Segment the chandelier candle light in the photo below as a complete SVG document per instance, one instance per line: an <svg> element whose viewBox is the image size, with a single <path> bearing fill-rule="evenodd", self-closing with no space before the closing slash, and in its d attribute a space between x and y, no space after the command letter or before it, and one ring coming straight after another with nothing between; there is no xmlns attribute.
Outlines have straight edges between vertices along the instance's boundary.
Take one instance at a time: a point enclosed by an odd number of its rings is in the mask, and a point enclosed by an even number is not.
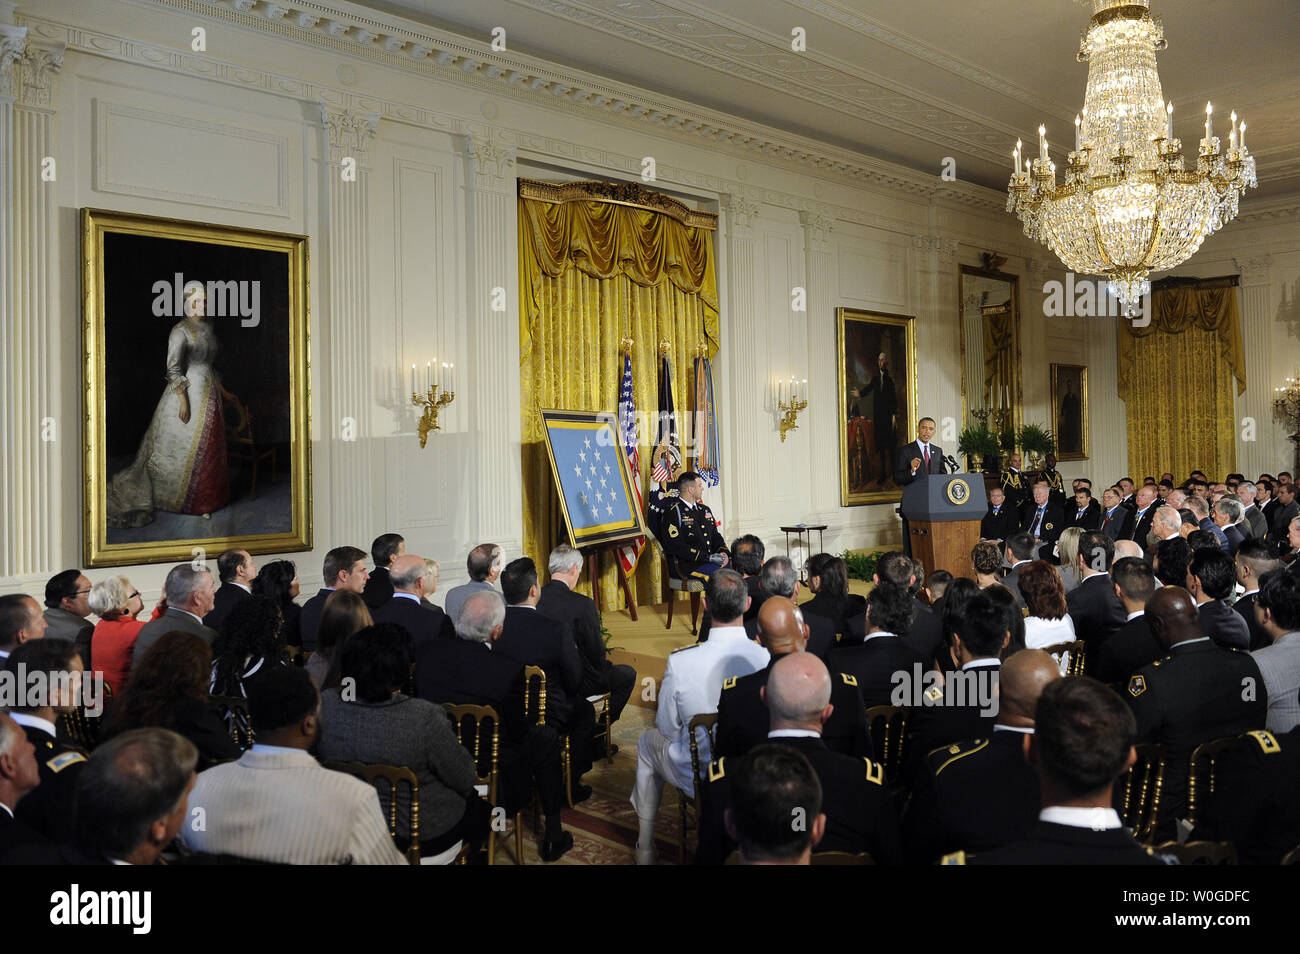
<svg viewBox="0 0 1300 954"><path fill-rule="evenodd" d="M1174 268L1195 253L1206 238L1237 216L1240 195L1257 184L1254 158L1245 150L1245 125L1234 112L1226 151L1212 131L1212 106L1207 102L1204 131L1194 172L1185 168L1181 141L1173 137L1173 104L1164 100L1154 54L1166 47L1161 20L1149 13L1149 0L1090 0L1094 12L1081 40L1078 60L1089 64L1084 107L1075 120L1075 150L1069 153L1063 185L1056 184L1056 167L1049 157L1045 126L1039 126L1039 159L1024 159L1017 140L1006 208L1022 219L1025 234L1045 244L1075 273L1104 275L1127 316L1135 314L1150 288L1149 273Z"/></svg>
<svg viewBox="0 0 1300 954"><path fill-rule="evenodd" d="M412 405L424 408L418 424L420 447L425 448L429 431L441 429L438 420L440 409L454 402L454 364L444 363L439 365L436 358L426 363L426 392L422 396L417 390L416 364L411 364L411 377Z"/></svg>
<svg viewBox="0 0 1300 954"><path fill-rule="evenodd" d="M783 413L780 423L780 432L781 442L785 442L788 431L798 427L797 420L798 414L808 407L808 398L801 400L797 397L797 391L801 386L807 395L807 378L799 382L792 375L788 382L778 379L778 407Z"/></svg>

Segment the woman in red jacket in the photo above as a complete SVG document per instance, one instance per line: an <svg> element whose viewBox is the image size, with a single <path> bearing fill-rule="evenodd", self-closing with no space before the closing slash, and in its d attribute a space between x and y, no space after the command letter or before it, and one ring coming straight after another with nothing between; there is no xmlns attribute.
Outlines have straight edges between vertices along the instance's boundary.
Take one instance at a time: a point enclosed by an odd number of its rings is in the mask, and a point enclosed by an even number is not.
<svg viewBox="0 0 1300 954"><path fill-rule="evenodd" d="M133 652L137 635L146 622L135 618L143 609L143 598L124 576L108 578L93 585L88 600L91 609L100 619L93 631L91 649L93 672L100 673L114 695L119 695L131 670ZM160 611L156 608L151 620L158 617Z"/></svg>

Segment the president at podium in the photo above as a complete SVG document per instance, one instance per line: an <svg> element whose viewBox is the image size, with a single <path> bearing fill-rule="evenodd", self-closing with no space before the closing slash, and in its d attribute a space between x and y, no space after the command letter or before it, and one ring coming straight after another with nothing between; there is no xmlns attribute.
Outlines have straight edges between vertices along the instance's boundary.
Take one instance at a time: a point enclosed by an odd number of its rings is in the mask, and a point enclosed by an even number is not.
<svg viewBox="0 0 1300 954"><path fill-rule="evenodd" d="M916 440L898 450L895 463L894 480L897 485L902 486L909 484L919 476L930 474L945 474L943 450L930 442L936 430L935 420L926 416L918 420ZM906 520L904 522L904 538L907 536Z"/></svg>

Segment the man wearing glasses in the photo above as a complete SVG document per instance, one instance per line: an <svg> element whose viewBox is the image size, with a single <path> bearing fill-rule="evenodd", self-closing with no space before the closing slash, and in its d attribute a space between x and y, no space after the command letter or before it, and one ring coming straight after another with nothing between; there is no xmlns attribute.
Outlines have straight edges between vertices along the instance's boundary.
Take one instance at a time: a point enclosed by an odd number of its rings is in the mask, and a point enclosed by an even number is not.
<svg viewBox="0 0 1300 954"><path fill-rule="evenodd" d="M61 638L73 641L87 671L90 667L90 651L93 626L87 619L91 611L88 600L92 582L76 568L59 572L47 582L45 593L45 618L48 626L46 637Z"/></svg>

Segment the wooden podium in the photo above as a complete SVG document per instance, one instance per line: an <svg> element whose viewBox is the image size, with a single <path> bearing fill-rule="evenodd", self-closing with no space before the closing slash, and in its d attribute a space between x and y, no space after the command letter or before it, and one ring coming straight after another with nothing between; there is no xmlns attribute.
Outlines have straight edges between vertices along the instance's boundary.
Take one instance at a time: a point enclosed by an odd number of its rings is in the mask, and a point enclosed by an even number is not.
<svg viewBox="0 0 1300 954"><path fill-rule="evenodd" d="M904 488L900 511L907 520L912 556L922 561L927 573L941 568L956 575L973 578L970 553L980 538L980 523L988 508L982 475L958 474L920 476Z"/></svg>

